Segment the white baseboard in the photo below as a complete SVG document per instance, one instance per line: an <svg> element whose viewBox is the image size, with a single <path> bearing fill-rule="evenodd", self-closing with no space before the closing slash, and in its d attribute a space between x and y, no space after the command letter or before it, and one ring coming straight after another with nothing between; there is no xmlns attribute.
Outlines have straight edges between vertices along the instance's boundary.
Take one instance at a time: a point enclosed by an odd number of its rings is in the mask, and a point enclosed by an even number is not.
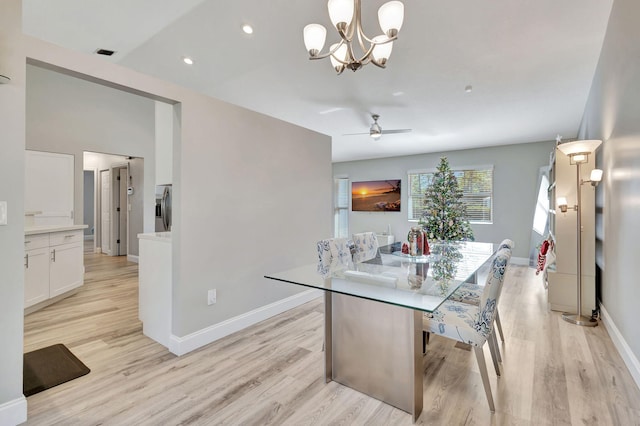
<svg viewBox="0 0 640 426"><path fill-rule="evenodd" d="M518 265L529 266L529 258L519 257L511 257L510 262L511 264Z"/></svg>
<svg viewBox="0 0 640 426"><path fill-rule="evenodd" d="M27 418L27 402L26 397L22 396L17 399L0 404L0 425L5 426L14 426L26 422Z"/></svg>
<svg viewBox="0 0 640 426"><path fill-rule="evenodd" d="M322 296L321 290L309 290L290 297L259 308L254 310L182 337L171 335L169 345L169 351L178 356L185 354L250 326L303 304Z"/></svg>
<svg viewBox="0 0 640 426"><path fill-rule="evenodd" d="M139 263L139 256L135 255L131 255L127 254L127 259L129 262L138 263Z"/></svg>
<svg viewBox="0 0 640 426"><path fill-rule="evenodd" d="M600 308L600 314L602 321L610 336L614 345L622 357L638 388L640 388L640 362L627 343L603 305L601 303Z"/></svg>

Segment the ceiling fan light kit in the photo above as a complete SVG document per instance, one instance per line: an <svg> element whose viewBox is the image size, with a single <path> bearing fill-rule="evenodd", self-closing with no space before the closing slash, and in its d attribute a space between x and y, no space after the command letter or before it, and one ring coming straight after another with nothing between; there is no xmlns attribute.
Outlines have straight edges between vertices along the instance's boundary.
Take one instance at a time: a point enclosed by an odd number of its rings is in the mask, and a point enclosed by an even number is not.
<svg viewBox="0 0 640 426"><path fill-rule="evenodd" d="M328 6L329 16L341 39L338 43L332 44L327 53L321 54L326 38L326 28L319 24L310 24L304 27L303 33L305 46L312 60L330 57L331 63L338 74L342 73L346 68L356 71L365 65L371 63L384 69L393 48L393 42L402 26L404 17L404 4L399 1L390 1L382 5L378 11L378 18L383 34L370 38L365 35L362 27L361 14L361 0L328 0ZM357 55L353 45L358 45L362 53L361 57Z"/></svg>
<svg viewBox="0 0 640 426"><path fill-rule="evenodd" d="M407 133L412 131L412 129L401 129L383 130L381 126L378 123L378 119L381 117L377 114L371 114L371 118L373 119L373 123L371 125L368 133L356 133L344 134L343 136L368 135L375 140L377 140L384 134L390 134Z"/></svg>

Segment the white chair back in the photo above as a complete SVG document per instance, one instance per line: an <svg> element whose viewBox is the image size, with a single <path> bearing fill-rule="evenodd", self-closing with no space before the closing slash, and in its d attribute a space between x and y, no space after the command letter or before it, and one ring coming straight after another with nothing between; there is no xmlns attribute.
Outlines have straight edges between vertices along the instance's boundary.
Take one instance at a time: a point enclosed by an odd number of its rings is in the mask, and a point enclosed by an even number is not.
<svg viewBox="0 0 640 426"><path fill-rule="evenodd" d="M363 262L375 258L378 253L378 242L374 232L361 233L353 234L352 238L355 246L355 251L353 259L355 263Z"/></svg>
<svg viewBox="0 0 640 426"><path fill-rule="evenodd" d="M346 269L352 264L352 257L347 238L332 238L318 241L317 245L318 259L317 272L326 278L334 271Z"/></svg>
<svg viewBox="0 0 640 426"><path fill-rule="evenodd" d="M504 280L505 275L511 256L511 250L506 247L499 250L493 260L491 270L489 273L480 301L478 313L474 325L474 329L487 339L492 329L492 325L497 311L497 305Z"/></svg>

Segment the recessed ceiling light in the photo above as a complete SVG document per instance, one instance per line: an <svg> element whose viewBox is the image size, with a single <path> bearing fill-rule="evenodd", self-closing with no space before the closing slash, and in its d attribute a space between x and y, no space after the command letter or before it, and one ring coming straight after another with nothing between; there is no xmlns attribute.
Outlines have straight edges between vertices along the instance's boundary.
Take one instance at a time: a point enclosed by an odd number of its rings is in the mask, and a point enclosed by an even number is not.
<svg viewBox="0 0 640 426"><path fill-rule="evenodd" d="M400 91L398 91L391 94L396 97L404 95L404 92Z"/></svg>
<svg viewBox="0 0 640 426"><path fill-rule="evenodd" d="M96 54L107 56L112 56L115 52L115 51L108 49L104 49L100 48L95 51Z"/></svg>
<svg viewBox="0 0 640 426"><path fill-rule="evenodd" d="M253 29L250 25L246 24L245 23L242 27L243 32L247 34L251 34L253 33Z"/></svg>
<svg viewBox="0 0 640 426"><path fill-rule="evenodd" d="M189 65L193 65L194 61L189 57L183 57L183 61L184 63Z"/></svg>
<svg viewBox="0 0 640 426"><path fill-rule="evenodd" d="M467 85L465 88L465 92L468 93L472 92L473 88L471 85Z"/></svg>

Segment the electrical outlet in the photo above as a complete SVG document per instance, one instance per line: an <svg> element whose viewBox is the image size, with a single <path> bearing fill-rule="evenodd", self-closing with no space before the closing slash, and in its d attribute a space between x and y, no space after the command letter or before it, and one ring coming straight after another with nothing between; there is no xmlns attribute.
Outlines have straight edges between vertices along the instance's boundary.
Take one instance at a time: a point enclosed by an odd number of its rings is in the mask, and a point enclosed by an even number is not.
<svg viewBox="0 0 640 426"><path fill-rule="evenodd" d="M217 299L216 289L211 289L209 290L208 291L208 297L207 301L208 305L211 305L216 303Z"/></svg>

